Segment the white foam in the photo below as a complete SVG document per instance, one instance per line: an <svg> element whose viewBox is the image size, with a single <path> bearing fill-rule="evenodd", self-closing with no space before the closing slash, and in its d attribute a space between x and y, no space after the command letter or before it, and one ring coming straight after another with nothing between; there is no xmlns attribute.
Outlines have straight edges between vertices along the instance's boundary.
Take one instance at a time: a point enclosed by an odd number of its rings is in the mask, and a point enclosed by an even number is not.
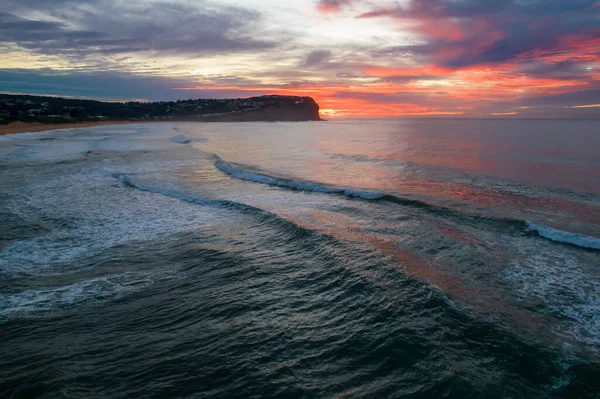
<svg viewBox="0 0 600 399"><path fill-rule="evenodd" d="M541 236L556 242L572 244L580 247L594 249L600 249L600 238L563 231L540 225L527 221L527 230L536 232Z"/></svg>
<svg viewBox="0 0 600 399"><path fill-rule="evenodd" d="M77 130L77 128L70 128L66 129L50 130L38 132L27 132L11 134L0 136L0 142L7 141L18 141L23 140L38 139L57 136L55 135L60 134L67 134Z"/></svg>
<svg viewBox="0 0 600 399"><path fill-rule="evenodd" d="M540 251L536 247L529 248L519 247L520 251L528 251L518 256L504 271L504 278L515 288L520 300L528 303L532 303L539 307L541 303L554 320L550 326L553 330L561 335L569 337L578 342L594 346L600 345L600 282L597 275L598 271L582 267L575 253L571 254L563 252L548 250Z"/></svg>
<svg viewBox="0 0 600 399"><path fill-rule="evenodd" d="M89 150L89 145L85 142L61 140L43 141L35 140L24 141L24 140L19 142L12 142L13 151L6 153L0 157L1 160L10 162L19 161L52 161L65 160L82 157L82 154Z"/></svg>
<svg viewBox="0 0 600 399"><path fill-rule="evenodd" d="M289 188L296 190L317 192L320 193L340 194L350 197L356 197L369 200L374 200L382 198L385 194L375 192L371 192L342 188L328 186L316 183L299 181L288 179L279 178L256 172L249 171L225 162L218 158L215 164L218 169L228 174L241 180L250 181L268 185Z"/></svg>
<svg viewBox="0 0 600 399"><path fill-rule="evenodd" d="M174 136L170 138L170 141L173 142L180 144L188 144L194 142L205 142L208 140L207 139L199 137L195 137L183 135L177 135L179 136Z"/></svg>
<svg viewBox="0 0 600 399"><path fill-rule="evenodd" d="M135 273L123 273L103 276L77 282L63 286L32 289L14 293L0 294L0 317L5 318L21 317L27 314L36 314L49 312L59 309L83 304L116 299L126 294L152 285L154 276Z"/></svg>
<svg viewBox="0 0 600 399"><path fill-rule="evenodd" d="M164 140L173 132L166 127L168 126L150 125L113 125L109 126L96 126L84 128L71 128L60 132L50 131L38 133L26 133L4 136L0 137L0 160L11 162L52 161L77 159L83 157L90 152L107 151L115 152L157 150L171 148L172 144ZM201 142L206 140L198 137L176 136L176 140ZM45 138L52 138L55 140L41 140Z"/></svg>
<svg viewBox="0 0 600 399"><path fill-rule="evenodd" d="M33 176L21 190L22 198L15 200L15 204L6 203L10 211L28 220L42 217L66 222L65 226L56 228L42 236L10 243L0 251L0 274L13 272L39 274L53 273L56 268L62 268L78 259L99 253L106 248L131 242L153 240L179 233L193 231L217 224L226 224L230 217L213 209L203 209L191 204L182 203L177 199L129 189L116 183L110 169L82 168L71 173L61 174L53 178ZM164 162L158 161L148 163L140 162L128 167L116 166L134 174L141 173L151 178L188 163L188 161L176 161Z"/></svg>
<svg viewBox="0 0 600 399"><path fill-rule="evenodd" d="M190 203L198 205L207 205L222 204L222 202L218 200L213 200L192 195L180 191L176 185L165 183L139 182L131 176L119 173L114 173L113 176L126 185L140 190L141 191L155 194L159 194L166 197L178 199Z"/></svg>
<svg viewBox="0 0 600 399"><path fill-rule="evenodd" d="M38 140L46 138L67 139L75 139L80 138L84 140L93 135L99 133L103 133L115 135L133 134L138 133L143 125L106 125L83 127L78 127L75 125L69 128L53 129L51 125L48 125L48 130L37 132L27 132L11 134L0 136L0 142L9 142L29 140Z"/></svg>

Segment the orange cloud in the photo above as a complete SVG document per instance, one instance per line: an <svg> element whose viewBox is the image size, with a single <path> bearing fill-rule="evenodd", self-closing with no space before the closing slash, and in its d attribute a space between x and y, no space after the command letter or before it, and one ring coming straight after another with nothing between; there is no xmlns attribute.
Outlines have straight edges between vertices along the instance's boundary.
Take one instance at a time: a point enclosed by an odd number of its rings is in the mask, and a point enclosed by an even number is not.
<svg viewBox="0 0 600 399"><path fill-rule="evenodd" d="M364 68L364 72L369 75L375 77L389 78L390 77L404 77L435 76L446 76L455 71L452 69L434 65L427 65L420 67L402 67L398 68L388 67L368 66Z"/></svg>
<svg viewBox="0 0 600 399"><path fill-rule="evenodd" d="M268 87L255 87L210 85L175 89L198 91L211 90L247 92L249 96L266 94L281 95L296 95L313 97L319 104L325 115L366 117L410 115L414 116L435 115L459 115L465 112L461 110L451 110L431 105L422 105L404 102L400 103L379 103L360 98L360 94L367 92L374 95L392 95L402 90L400 86L382 83L363 86L336 85L332 86L320 85L284 88ZM356 93L356 98L351 97L352 93ZM421 90L415 88L415 93ZM345 96L339 96L343 92Z"/></svg>
<svg viewBox="0 0 600 399"><path fill-rule="evenodd" d="M348 84L307 84L287 87L219 85L206 82L201 86L182 88L177 90L240 92L245 92L249 96L266 94L311 96L318 102L325 115L361 116L444 115L460 115L471 112L481 105L505 102L516 102L529 96L567 93L585 88L590 83L584 80L537 77L512 71L518 65L509 64L495 66L475 66L459 69L453 69L432 65L425 66L421 68L409 67L394 68L390 67L368 66L364 67L364 72L370 76L382 79L376 83ZM408 81L397 83L388 80L394 77L409 77ZM500 112L493 115L507 115Z"/></svg>

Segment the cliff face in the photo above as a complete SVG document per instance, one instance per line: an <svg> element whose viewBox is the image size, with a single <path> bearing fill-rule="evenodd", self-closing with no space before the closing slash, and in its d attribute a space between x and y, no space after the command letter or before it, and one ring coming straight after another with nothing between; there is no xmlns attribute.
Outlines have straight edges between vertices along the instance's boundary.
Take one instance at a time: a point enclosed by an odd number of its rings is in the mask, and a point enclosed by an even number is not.
<svg viewBox="0 0 600 399"><path fill-rule="evenodd" d="M263 96L246 99L250 103L255 105L251 108L247 108L239 111L218 115L198 115L203 119L207 121L237 122L256 121L321 121L319 113L319 106L311 97L277 96Z"/></svg>
<svg viewBox="0 0 600 399"><path fill-rule="evenodd" d="M249 121L320 121L319 106L311 97L283 96L266 96L232 99L195 99L166 102L129 102L121 103L34 96L0 94L0 121L45 122L49 123L106 120L123 120L136 121L159 120L186 121L221 121L226 122Z"/></svg>

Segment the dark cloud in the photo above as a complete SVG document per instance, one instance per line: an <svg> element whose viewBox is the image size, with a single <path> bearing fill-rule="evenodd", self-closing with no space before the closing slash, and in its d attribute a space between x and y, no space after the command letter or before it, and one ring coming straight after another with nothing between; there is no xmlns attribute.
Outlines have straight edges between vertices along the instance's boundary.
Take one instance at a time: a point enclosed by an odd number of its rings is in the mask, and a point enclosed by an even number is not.
<svg viewBox="0 0 600 399"><path fill-rule="evenodd" d="M585 90L567 93L553 94L545 94L529 96L521 99L518 103L506 101L488 104L479 107L479 111L497 112L499 110L508 110L518 112L518 117L533 118L563 118L600 119L600 107L596 106L590 108L590 105L598 104L600 97L600 85Z"/></svg>
<svg viewBox="0 0 600 399"><path fill-rule="evenodd" d="M122 72L85 72L71 71L67 73L48 69L35 70L21 69L0 69L0 86L4 92L15 92L29 94L38 94L80 97L110 100L131 100L135 99L152 100L174 100L194 97L192 93L174 90L177 87L185 87L190 85L191 81L186 79L144 75Z"/></svg>
<svg viewBox="0 0 600 399"><path fill-rule="evenodd" d="M393 50L399 52L405 52L425 57L439 65L458 68L478 64L503 62L513 59L517 56L531 50L553 49L562 45L567 37L581 35L600 37L600 8L595 0L465 0L456 1L436 0L411 0L405 5L389 9L379 9L357 16L359 18L390 17L405 22L404 29L410 29L426 42L413 46L402 46Z"/></svg>
<svg viewBox="0 0 600 399"><path fill-rule="evenodd" d="M201 1L193 5L173 3L159 3L145 4L140 2L118 3L114 1L105 0L79 7L82 2L75 0L13 2L9 1L9 11L0 11L0 43L12 43L37 53L80 56L91 54L118 54L150 51L155 52L194 55L208 53L246 51L273 47L275 43L256 38L260 31L256 26L261 16L254 11L233 7L216 7ZM33 11L42 12L50 18L42 20L29 17Z"/></svg>
<svg viewBox="0 0 600 399"><path fill-rule="evenodd" d="M588 77L587 73L589 72L582 64L571 61L558 62L549 64L539 60L533 60L528 62L519 64L514 71L517 73L522 73L534 77L568 80L582 80L587 81Z"/></svg>
<svg viewBox="0 0 600 399"><path fill-rule="evenodd" d="M332 58L332 52L328 50L316 50L307 54L304 60L303 65L307 67L311 67L313 66L322 64Z"/></svg>
<svg viewBox="0 0 600 399"><path fill-rule="evenodd" d="M295 71L277 71L278 76L285 76L291 79L303 78L317 78L321 80L325 77L331 77L333 76L342 77L341 73L353 70L355 65L354 56L351 52L357 48L349 49L343 46L339 46L335 48L341 55L327 49L315 50L309 52L299 61L299 70Z"/></svg>
<svg viewBox="0 0 600 399"><path fill-rule="evenodd" d="M224 75L217 75L203 78L201 82L193 76L185 77L170 77L158 75L148 75L129 72L110 71L78 70L61 71L45 68L41 69L0 69L0 92L47 95L122 101L135 100L160 101L166 101L195 98L228 98L249 97L259 95L270 94L274 90L282 87L262 85L258 82L250 79ZM290 88L306 86L307 82L291 82L284 87ZM202 83L208 79L211 83Z"/></svg>
<svg viewBox="0 0 600 399"><path fill-rule="evenodd" d="M551 95L546 95L532 96L524 99L521 105L530 106L552 106L569 107L593 104L600 104L600 85L596 85L596 87L581 91ZM600 116L600 108L590 109Z"/></svg>

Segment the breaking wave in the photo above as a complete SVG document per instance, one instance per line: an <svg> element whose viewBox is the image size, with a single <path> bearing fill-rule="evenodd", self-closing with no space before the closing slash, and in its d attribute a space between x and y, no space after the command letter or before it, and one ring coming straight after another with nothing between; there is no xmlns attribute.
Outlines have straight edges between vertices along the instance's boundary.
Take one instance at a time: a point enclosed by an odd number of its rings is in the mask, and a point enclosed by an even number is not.
<svg viewBox="0 0 600 399"><path fill-rule="evenodd" d="M253 182L295 190L321 193L342 195L348 197L374 201L384 201L432 212L440 216L464 219L469 218L483 222L492 223L506 227L507 226L522 232L534 232L539 236L552 241L576 246L589 249L600 249L600 238L562 231L527 221L468 213L446 207L436 205L413 199L397 197L392 195L376 192L372 192L346 188L335 187L313 182L301 181L277 177L243 168L229 163L216 156L215 167L223 172L238 179Z"/></svg>
<svg viewBox="0 0 600 399"><path fill-rule="evenodd" d="M526 224L527 230L535 232L540 236L556 242L571 244L579 247L593 249L600 249L600 238L562 231L545 226L536 224L527 220Z"/></svg>
<svg viewBox="0 0 600 399"><path fill-rule="evenodd" d="M247 170L237 166L227 163L218 157L214 165L223 172L239 179L249 181L296 190L305 191L311 191L320 193L339 194L351 197L356 197L371 200L381 199L387 195L381 193L355 190L343 188L334 187L312 182L304 182L288 179L275 177L261 173Z"/></svg>
<svg viewBox="0 0 600 399"><path fill-rule="evenodd" d="M146 192L157 194L176 199L192 204L203 206L209 206L225 208L252 214L259 217L262 217L264 221L275 224L292 233L294 238L301 236L313 235L312 231L294 223L276 214L261 208L233 201L227 200L206 198L180 191L179 189L162 184L138 181L129 175L118 173L113 173L112 176L118 179L124 186Z"/></svg>

